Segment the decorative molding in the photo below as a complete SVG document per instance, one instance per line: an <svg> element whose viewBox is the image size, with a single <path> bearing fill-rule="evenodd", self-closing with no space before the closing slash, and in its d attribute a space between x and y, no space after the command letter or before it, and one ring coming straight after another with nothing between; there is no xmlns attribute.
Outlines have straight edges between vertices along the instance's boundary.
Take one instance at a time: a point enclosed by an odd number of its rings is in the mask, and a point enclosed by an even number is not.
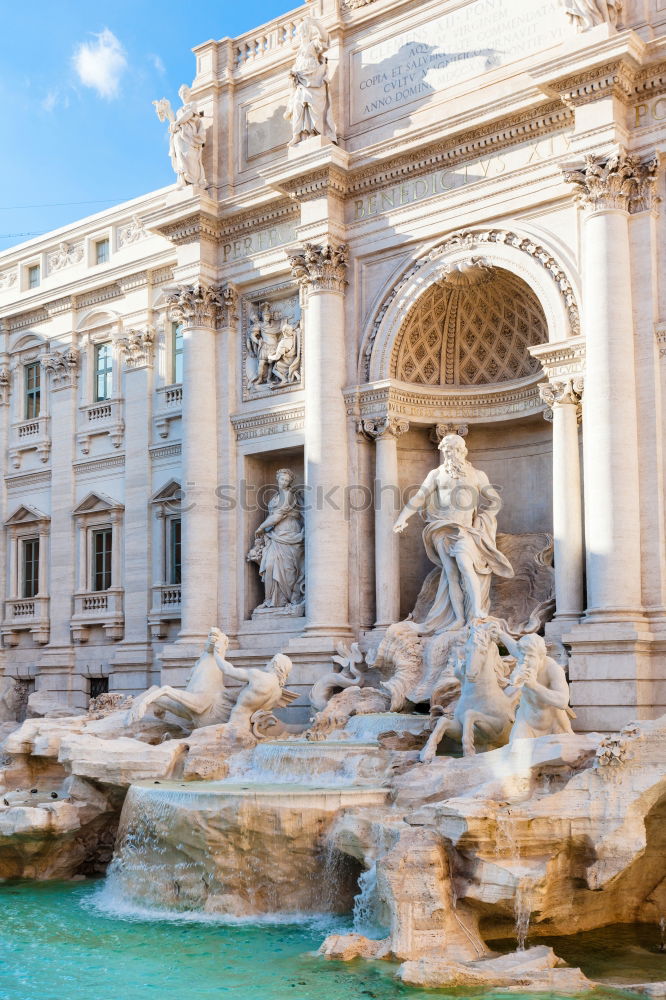
<svg viewBox="0 0 666 1000"><path fill-rule="evenodd" d="M573 288L566 274L550 251L530 238L521 236L510 230L493 229L476 231L462 230L449 237L423 257L416 260L384 298L375 316L373 326L364 348L363 366L365 378L369 377L372 352L381 325L390 307L409 284L417 281L418 272L446 254L459 250L471 250L485 245L500 244L508 245L533 258L553 279L565 304L572 336L577 336L580 331L580 315Z"/></svg>
<svg viewBox="0 0 666 1000"><path fill-rule="evenodd" d="M348 415L359 421L384 419L389 416L408 420L412 426L429 426L451 422L458 426L470 423L499 420L541 412L543 407L537 382L533 379L501 384L490 391L487 386L467 389L413 385L390 380L349 388L343 392Z"/></svg>
<svg viewBox="0 0 666 1000"><path fill-rule="evenodd" d="M55 250L47 254L47 272L50 273L59 271L82 262L84 258L84 248L83 243L73 244L69 244L65 242L61 242Z"/></svg>
<svg viewBox="0 0 666 1000"><path fill-rule="evenodd" d="M260 229L282 224L293 220L300 223L300 214L299 207L291 199L282 201L270 206L262 206L242 212L224 219L220 221L219 237L220 241L224 242L244 233L253 233Z"/></svg>
<svg viewBox="0 0 666 1000"><path fill-rule="evenodd" d="M53 389L70 387L76 384L80 361L79 351L72 346L61 351L54 351L42 357L41 364L46 373L51 374L51 384Z"/></svg>
<svg viewBox="0 0 666 1000"><path fill-rule="evenodd" d="M148 234L137 215L133 215L129 223L119 226L117 232L117 244L120 249L132 245L148 236Z"/></svg>
<svg viewBox="0 0 666 1000"><path fill-rule="evenodd" d="M606 97L611 96L628 106L634 98L639 86L640 77L635 63L622 58L618 58L601 65L588 67L583 71L547 84L549 89L558 93L563 104L573 111L577 108Z"/></svg>
<svg viewBox="0 0 666 1000"><path fill-rule="evenodd" d="M118 339L117 344L121 357L124 361L125 367L130 370L142 368L152 364L155 338L155 330L149 326L142 330L130 329L125 337Z"/></svg>
<svg viewBox="0 0 666 1000"><path fill-rule="evenodd" d="M534 346L529 348L530 352L539 362L547 379L553 382L574 378L583 377L585 368L586 347L584 337L580 336L557 343L548 343Z"/></svg>
<svg viewBox="0 0 666 1000"><path fill-rule="evenodd" d="M340 0L340 5L343 10L351 10L366 6L376 1L374 0Z"/></svg>
<svg viewBox="0 0 666 1000"><path fill-rule="evenodd" d="M220 236L220 225L217 219L202 212L198 212L186 218L163 224L156 227L159 234L176 246L187 245L202 242L218 243Z"/></svg>
<svg viewBox="0 0 666 1000"><path fill-rule="evenodd" d="M84 293L77 297L77 307L82 308L87 308L110 300L122 296L122 289L118 283L114 283Z"/></svg>
<svg viewBox="0 0 666 1000"><path fill-rule="evenodd" d="M119 469L124 469L125 465L125 457L123 455L115 457L110 457L84 462L75 462L73 465L75 475L80 476L90 474L95 475L106 470Z"/></svg>
<svg viewBox="0 0 666 1000"><path fill-rule="evenodd" d="M655 191L660 160L656 154L643 161L620 147L617 152L608 157L586 156L583 165L565 167L563 171L564 180L574 187L574 201L591 211L617 209L634 213L652 209L661 200Z"/></svg>
<svg viewBox="0 0 666 1000"><path fill-rule="evenodd" d="M155 461L180 456L182 452L182 448L180 443L175 443L175 444L151 447L149 449L151 460Z"/></svg>
<svg viewBox="0 0 666 1000"><path fill-rule="evenodd" d="M57 316L76 309L77 303L74 295L67 295L46 303L44 307L49 317Z"/></svg>
<svg viewBox="0 0 666 1000"><path fill-rule="evenodd" d="M349 260L348 249L345 244L334 245L327 243L321 245L306 243L299 247L291 249L287 253L293 277L298 283L305 297L311 292L328 291L343 293L347 285L346 272Z"/></svg>
<svg viewBox="0 0 666 1000"><path fill-rule="evenodd" d="M7 490L30 489L43 486L48 486L51 481L51 471L29 473L17 476L5 476L5 482Z"/></svg>
<svg viewBox="0 0 666 1000"><path fill-rule="evenodd" d="M11 370L7 365L3 365L0 369L0 405L7 405L9 402L9 398L11 390L11 379L12 375Z"/></svg>
<svg viewBox="0 0 666 1000"><path fill-rule="evenodd" d="M5 318L10 333L18 332L24 329L36 326L48 320L48 312L43 308L37 308Z"/></svg>
<svg viewBox="0 0 666 1000"><path fill-rule="evenodd" d="M380 418L372 418L360 420L357 426L358 433L367 438L376 441L391 437L396 439L409 431L410 425L408 421L391 415Z"/></svg>
<svg viewBox="0 0 666 1000"><path fill-rule="evenodd" d="M197 283L193 285L181 285L167 293L167 305L170 318L189 327L203 327L213 329L219 326L226 327L230 326L236 317L237 294L233 286L211 285Z"/></svg>
<svg viewBox="0 0 666 1000"><path fill-rule="evenodd" d="M265 413L232 415L231 420L238 441L251 440L276 434L303 431L305 423L305 405L300 405Z"/></svg>
<svg viewBox="0 0 666 1000"><path fill-rule="evenodd" d="M163 267L150 272L150 281L153 286L167 283L173 281L174 276L172 267L168 266Z"/></svg>

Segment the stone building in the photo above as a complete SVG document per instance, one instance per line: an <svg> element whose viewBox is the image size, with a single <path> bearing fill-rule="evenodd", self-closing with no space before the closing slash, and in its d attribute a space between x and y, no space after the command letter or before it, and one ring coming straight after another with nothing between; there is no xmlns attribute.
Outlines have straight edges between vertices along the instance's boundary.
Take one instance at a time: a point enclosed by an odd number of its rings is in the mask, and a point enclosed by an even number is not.
<svg viewBox="0 0 666 1000"><path fill-rule="evenodd" d="M194 49L197 74L170 129L175 136L186 116L203 138L204 187L171 145L180 182L0 254L0 450L5 457L2 493L3 670L79 706L101 689L136 692L156 681L181 684L213 623L231 635L234 663L261 663L280 648L296 663L290 684L304 695L340 641L371 637L411 612L428 567L416 518L400 539L392 530L402 490L420 482L437 461L437 439L450 427L464 432L471 459L502 489L501 531L510 534L544 532L554 535L556 612L546 629L551 646L569 659L573 703L582 729L609 728L666 712L666 568L664 478L666 300L661 154L666 138L666 0L315 0L239 38L207 42ZM305 500L305 601L277 610L264 609L257 563L246 558L265 513L263 497L281 467L291 469ZM315 80L297 61L309 55L322 74Z"/></svg>

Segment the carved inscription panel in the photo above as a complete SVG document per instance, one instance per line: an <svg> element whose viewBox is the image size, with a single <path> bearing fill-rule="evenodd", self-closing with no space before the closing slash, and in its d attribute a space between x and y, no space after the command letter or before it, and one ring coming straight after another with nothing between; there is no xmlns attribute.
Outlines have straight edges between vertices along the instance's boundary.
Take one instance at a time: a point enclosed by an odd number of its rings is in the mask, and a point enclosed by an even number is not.
<svg viewBox="0 0 666 1000"><path fill-rule="evenodd" d="M547 49L571 35L573 30L568 23L559 0L473 0L435 17L429 17L394 36L360 48L351 54L351 119L353 124L360 124L380 115L418 103L424 104L432 97L459 83L532 53Z"/></svg>

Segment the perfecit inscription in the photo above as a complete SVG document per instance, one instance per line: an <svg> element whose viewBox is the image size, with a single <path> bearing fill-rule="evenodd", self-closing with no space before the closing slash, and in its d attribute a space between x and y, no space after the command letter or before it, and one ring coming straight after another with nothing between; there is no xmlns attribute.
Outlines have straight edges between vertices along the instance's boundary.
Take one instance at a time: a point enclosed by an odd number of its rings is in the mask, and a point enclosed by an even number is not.
<svg viewBox="0 0 666 1000"><path fill-rule="evenodd" d="M266 252L281 246L287 245L294 242L296 238L296 222L289 222L239 236L235 239L222 242L223 263L238 261L254 254Z"/></svg>
<svg viewBox="0 0 666 1000"><path fill-rule="evenodd" d="M452 12L410 27L407 31L353 53L351 60L353 121L358 123L417 101L422 102L446 88L528 54L557 44L572 33L558 0L535 0L529 5L523 0L476 0Z"/></svg>

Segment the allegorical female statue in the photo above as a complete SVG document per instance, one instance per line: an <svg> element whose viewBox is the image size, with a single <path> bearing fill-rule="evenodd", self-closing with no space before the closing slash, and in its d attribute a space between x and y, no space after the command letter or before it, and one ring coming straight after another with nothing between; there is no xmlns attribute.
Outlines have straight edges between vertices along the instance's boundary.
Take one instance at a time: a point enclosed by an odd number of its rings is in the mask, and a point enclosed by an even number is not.
<svg viewBox="0 0 666 1000"><path fill-rule="evenodd" d="M205 124L203 113L198 111L194 103L190 101L191 90L184 84L179 90L182 106L175 115L167 98L153 102L160 121L169 121L169 152L172 166L178 177L178 186L183 187L189 184L201 188L206 188L206 181L202 159L203 149L205 142Z"/></svg>
<svg viewBox="0 0 666 1000"><path fill-rule="evenodd" d="M264 601L253 613L253 617L258 614L273 613L298 616L304 614L304 595L305 587L304 564L304 524L298 495L293 486L295 477L290 469L280 469L276 476L278 490L268 503L268 515L255 532L255 543L247 557L248 561L257 562L265 593Z"/></svg>
<svg viewBox="0 0 666 1000"><path fill-rule="evenodd" d="M575 24L579 31L585 31L599 24L606 23L617 25L622 9L622 0L559 0L566 11L571 21Z"/></svg>
<svg viewBox="0 0 666 1000"><path fill-rule="evenodd" d="M470 623L488 618L490 613L490 586L492 573L508 578L515 576L512 566L496 545L497 516L501 506L500 498L485 473L474 468L467 458L467 449L463 437L453 434L444 437L440 443L441 465L430 473L416 494L405 506L393 529L398 533L404 531L411 516L418 510L425 514L426 524L422 535L428 558L442 569L435 601L425 621L417 627L424 634L433 634L461 628Z"/></svg>
<svg viewBox="0 0 666 1000"><path fill-rule="evenodd" d="M309 136L321 135L337 142L337 136L330 100L328 70L325 54L328 47L328 38L325 31L314 18L306 17L298 29L299 48L295 62L290 72L292 92L284 118L291 121L293 134L290 145L294 146Z"/></svg>

